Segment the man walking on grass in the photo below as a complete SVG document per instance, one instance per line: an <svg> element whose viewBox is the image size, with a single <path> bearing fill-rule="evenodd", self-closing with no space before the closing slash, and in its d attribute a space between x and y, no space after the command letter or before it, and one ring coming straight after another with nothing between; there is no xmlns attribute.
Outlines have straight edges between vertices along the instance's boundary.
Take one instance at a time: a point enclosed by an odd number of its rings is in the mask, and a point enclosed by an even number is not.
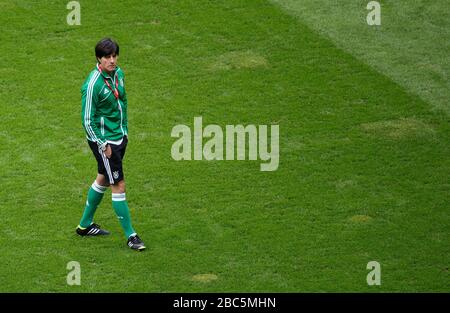
<svg viewBox="0 0 450 313"><path fill-rule="evenodd" d="M97 162L98 173L88 192L86 204L80 223L76 229L76 233L81 236L88 236L109 235L108 231L101 229L98 224L93 223L93 218L96 210L102 199L106 190L110 185L112 192L112 205L126 236L128 246L132 249L139 251L143 251L146 247L133 228L125 193L125 183L122 164L128 140L127 105L127 100L124 82L124 74L121 68L117 66L117 59L119 55L119 45L108 37L98 42L95 48L97 63L95 68L88 76L81 89L82 97L82 124L85 130L88 142Z"/></svg>

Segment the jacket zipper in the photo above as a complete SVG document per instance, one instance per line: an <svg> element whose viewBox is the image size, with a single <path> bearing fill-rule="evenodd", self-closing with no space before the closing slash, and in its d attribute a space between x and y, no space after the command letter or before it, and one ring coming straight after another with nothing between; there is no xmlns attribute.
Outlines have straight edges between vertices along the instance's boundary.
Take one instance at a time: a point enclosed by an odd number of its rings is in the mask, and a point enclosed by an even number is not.
<svg viewBox="0 0 450 313"><path fill-rule="evenodd" d="M124 137L125 135L125 133L122 126L123 122L122 123L123 119L122 107L121 107L119 99L117 99L118 103L118 107L121 115L120 127L122 131Z"/></svg>
<svg viewBox="0 0 450 313"><path fill-rule="evenodd" d="M105 132L104 129L104 117L101 117L101 132L104 137Z"/></svg>

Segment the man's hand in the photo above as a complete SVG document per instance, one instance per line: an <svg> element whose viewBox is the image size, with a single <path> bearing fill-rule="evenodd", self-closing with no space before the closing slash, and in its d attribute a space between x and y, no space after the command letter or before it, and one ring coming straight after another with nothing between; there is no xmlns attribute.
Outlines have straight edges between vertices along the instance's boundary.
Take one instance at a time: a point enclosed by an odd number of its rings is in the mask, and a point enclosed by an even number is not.
<svg viewBox="0 0 450 313"><path fill-rule="evenodd" d="M106 156L108 159L110 158L112 154L112 150L110 145L108 145L110 144L106 145L106 150L104 152Z"/></svg>

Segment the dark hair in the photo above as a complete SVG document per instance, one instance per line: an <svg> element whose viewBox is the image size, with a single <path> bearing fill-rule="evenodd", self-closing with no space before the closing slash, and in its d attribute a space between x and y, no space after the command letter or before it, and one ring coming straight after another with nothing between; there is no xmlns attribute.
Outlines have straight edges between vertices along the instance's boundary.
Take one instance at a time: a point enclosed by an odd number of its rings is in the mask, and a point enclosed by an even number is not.
<svg viewBox="0 0 450 313"><path fill-rule="evenodd" d="M110 38L104 38L98 42L95 47L95 53L97 58L101 58L115 53L117 55L119 55L119 45L114 41Z"/></svg>

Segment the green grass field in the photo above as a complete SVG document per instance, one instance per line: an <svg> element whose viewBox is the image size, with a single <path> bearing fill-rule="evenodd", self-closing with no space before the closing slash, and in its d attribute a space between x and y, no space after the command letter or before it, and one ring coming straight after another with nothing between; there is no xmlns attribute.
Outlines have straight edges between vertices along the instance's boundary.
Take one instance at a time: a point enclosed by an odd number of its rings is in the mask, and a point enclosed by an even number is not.
<svg viewBox="0 0 450 313"><path fill-rule="evenodd" d="M367 1L291 1L235 0L81 1L81 27L66 24L67 1L30 1L8 0L0 2L0 82L1 86L0 161L0 283L0 292L449 292L450 234L450 173L449 4L445 1L382 1L382 26L372 28L365 23ZM120 64L127 76L130 140L125 161L127 192L133 224L149 248L140 254L128 249L107 192L94 220L113 233L108 237L79 238L74 232L82 213L88 188L94 179L97 168L81 127L80 86L95 64L93 46L104 36L114 37L120 44ZM260 161L173 161L171 129L178 124L193 126L194 116L203 116L203 124L280 125L280 163L277 171L261 172ZM381 286L367 286L368 261L378 261L381 266ZM78 261L81 267L81 286L67 285L67 262Z"/></svg>

